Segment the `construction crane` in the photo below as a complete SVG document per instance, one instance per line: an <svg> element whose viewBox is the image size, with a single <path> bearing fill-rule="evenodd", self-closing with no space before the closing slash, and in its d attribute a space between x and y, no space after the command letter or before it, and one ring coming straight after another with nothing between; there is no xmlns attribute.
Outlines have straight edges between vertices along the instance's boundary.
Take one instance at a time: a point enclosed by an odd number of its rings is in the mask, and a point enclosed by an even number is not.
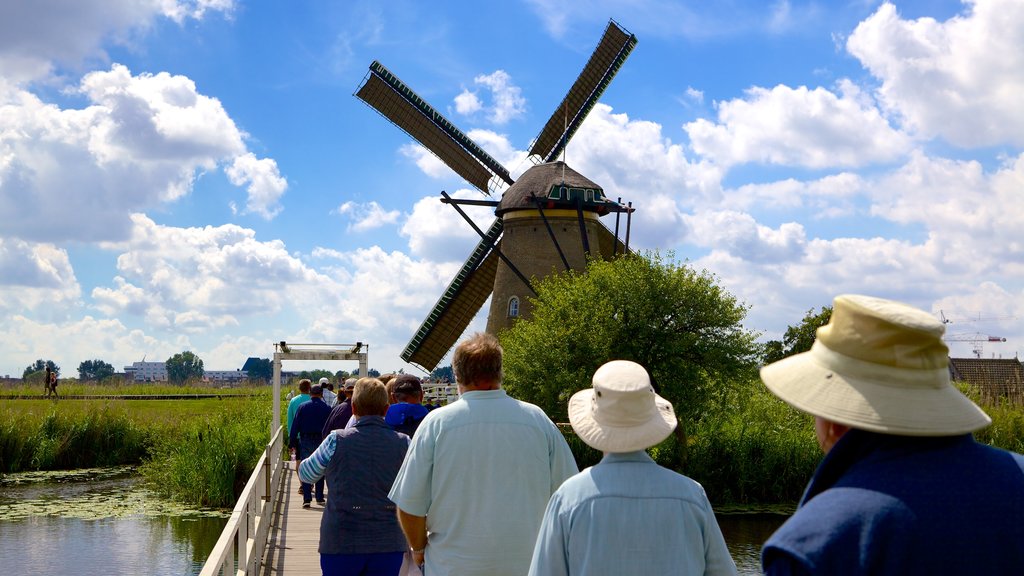
<svg viewBox="0 0 1024 576"><path fill-rule="evenodd" d="M984 342L1006 342L1006 338L997 336L987 335L980 333L963 333L961 334L948 334L943 338L947 342L970 342L972 345L972 350L976 358L982 358Z"/></svg>

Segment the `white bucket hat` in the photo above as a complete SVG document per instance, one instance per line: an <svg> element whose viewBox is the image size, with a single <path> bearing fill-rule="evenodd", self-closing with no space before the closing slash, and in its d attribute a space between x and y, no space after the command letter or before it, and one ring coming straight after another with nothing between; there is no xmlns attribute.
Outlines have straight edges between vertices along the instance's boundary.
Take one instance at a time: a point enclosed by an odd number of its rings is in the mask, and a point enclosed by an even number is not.
<svg viewBox="0 0 1024 576"><path fill-rule="evenodd" d="M795 355L763 367L760 372L762 380L774 394L797 409L850 427L889 434L911 436L942 436L966 433L988 426L992 421L982 410L951 385L948 366L948 349L941 339L945 326L927 312L898 302L861 295L842 295L835 298L830 322L817 330L817 338L810 351Z"/></svg>
<svg viewBox="0 0 1024 576"><path fill-rule="evenodd" d="M671 403L656 394L651 384L648 372L640 365L632 361L615 360L602 365L595 373L592 380L592 388L579 391L571 397L568 406L569 421L577 434L588 445L605 452L628 452L645 449L662 441L676 428L677 420Z"/></svg>

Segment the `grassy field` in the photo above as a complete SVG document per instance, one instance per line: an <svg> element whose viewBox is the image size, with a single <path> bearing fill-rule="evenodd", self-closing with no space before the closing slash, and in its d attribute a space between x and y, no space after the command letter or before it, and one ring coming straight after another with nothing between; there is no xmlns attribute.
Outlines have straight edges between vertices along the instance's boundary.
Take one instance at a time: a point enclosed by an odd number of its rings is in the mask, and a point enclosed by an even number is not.
<svg viewBox="0 0 1024 576"><path fill-rule="evenodd" d="M257 394L268 389L268 386L239 386L227 387L159 384L151 383L109 384L82 383L75 379L59 380L58 395L69 395L112 396L123 395L187 395L191 394L244 395ZM45 393L41 385L28 385L20 384L0 386L0 398L26 396L35 396L44 397Z"/></svg>
<svg viewBox="0 0 1024 576"><path fill-rule="evenodd" d="M34 470L53 470L116 465L138 465L154 488L190 504L231 507L269 438L271 395L265 387L247 398L174 400L4 400L0 408L0 473Z"/></svg>
<svg viewBox="0 0 1024 576"><path fill-rule="evenodd" d="M52 470L128 464L138 466L154 488L192 505L231 506L269 439L271 395L269 388L240 388L248 397L180 400L3 400L0 404L0 473L28 470ZM684 423L688 440L684 448L674 436L648 451L659 464L680 471L701 483L717 508L759 509L765 506L794 506L822 456L814 436L812 419L782 403L757 382L738 386L698 422ZM964 390L993 417L993 425L976 433L977 440L1019 452L1024 451L1024 407L1003 403L984 403L969 389ZM579 440L568 426L562 429L581 469L599 462L602 455ZM147 391L164 395L168 390L147 386ZM193 395L221 389L194 388ZM282 420L287 403L282 401Z"/></svg>

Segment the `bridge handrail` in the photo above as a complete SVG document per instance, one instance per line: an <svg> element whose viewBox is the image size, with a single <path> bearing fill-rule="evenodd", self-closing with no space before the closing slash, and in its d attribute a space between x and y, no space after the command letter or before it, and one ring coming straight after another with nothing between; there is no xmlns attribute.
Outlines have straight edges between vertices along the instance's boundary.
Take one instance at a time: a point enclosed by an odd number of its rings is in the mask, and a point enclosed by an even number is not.
<svg viewBox="0 0 1024 576"><path fill-rule="evenodd" d="M202 568L200 576L256 575L259 567L268 538L275 502L279 491L284 463L282 457L283 427L279 427L273 435L245 486L221 535Z"/></svg>

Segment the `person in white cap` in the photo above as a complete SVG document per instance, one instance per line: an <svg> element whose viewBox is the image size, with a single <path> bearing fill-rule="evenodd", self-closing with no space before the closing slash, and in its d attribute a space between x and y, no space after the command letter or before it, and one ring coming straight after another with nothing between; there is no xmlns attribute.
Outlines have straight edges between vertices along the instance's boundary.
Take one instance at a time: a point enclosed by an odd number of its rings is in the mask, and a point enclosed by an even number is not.
<svg viewBox="0 0 1024 576"><path fill-rule="evenodd" d="M328 378L322 377L319 382L323 392L323 400L329 407L333 408L337 402L337 394L332 390L333 386Z"/></svg>
<svg viewBox="0 0 1024 576"><path fill-rule="evenodd" d="M672 404L655 393L646 369L637 363L617 359L601 366L593 375L592 386L571 396L568 409L570 423L583 442L605 453L600 463L567 480L550 498L536 543L529 574L533 576L655 574L705 575L736 575L736 569L703 488L692 479L657 465L644 450L665 440L678 425Z"/></svg>
<svg viewBox="0 0 1024 576"><path fill-rule="evenodd" d="M760 375L768 389L790 405L814 416L818 442L826 454L807 487L795 514L769 538L762 549L762 566L766 574L894 574L1024 574L1024 457L975 442L970 433L992 423L988 415L950 384L947 347L942 340L944 325L926 312L898 302L866 296L844 295L835 298L830 323L819 329L811 350L763 367Z"/></svg>

